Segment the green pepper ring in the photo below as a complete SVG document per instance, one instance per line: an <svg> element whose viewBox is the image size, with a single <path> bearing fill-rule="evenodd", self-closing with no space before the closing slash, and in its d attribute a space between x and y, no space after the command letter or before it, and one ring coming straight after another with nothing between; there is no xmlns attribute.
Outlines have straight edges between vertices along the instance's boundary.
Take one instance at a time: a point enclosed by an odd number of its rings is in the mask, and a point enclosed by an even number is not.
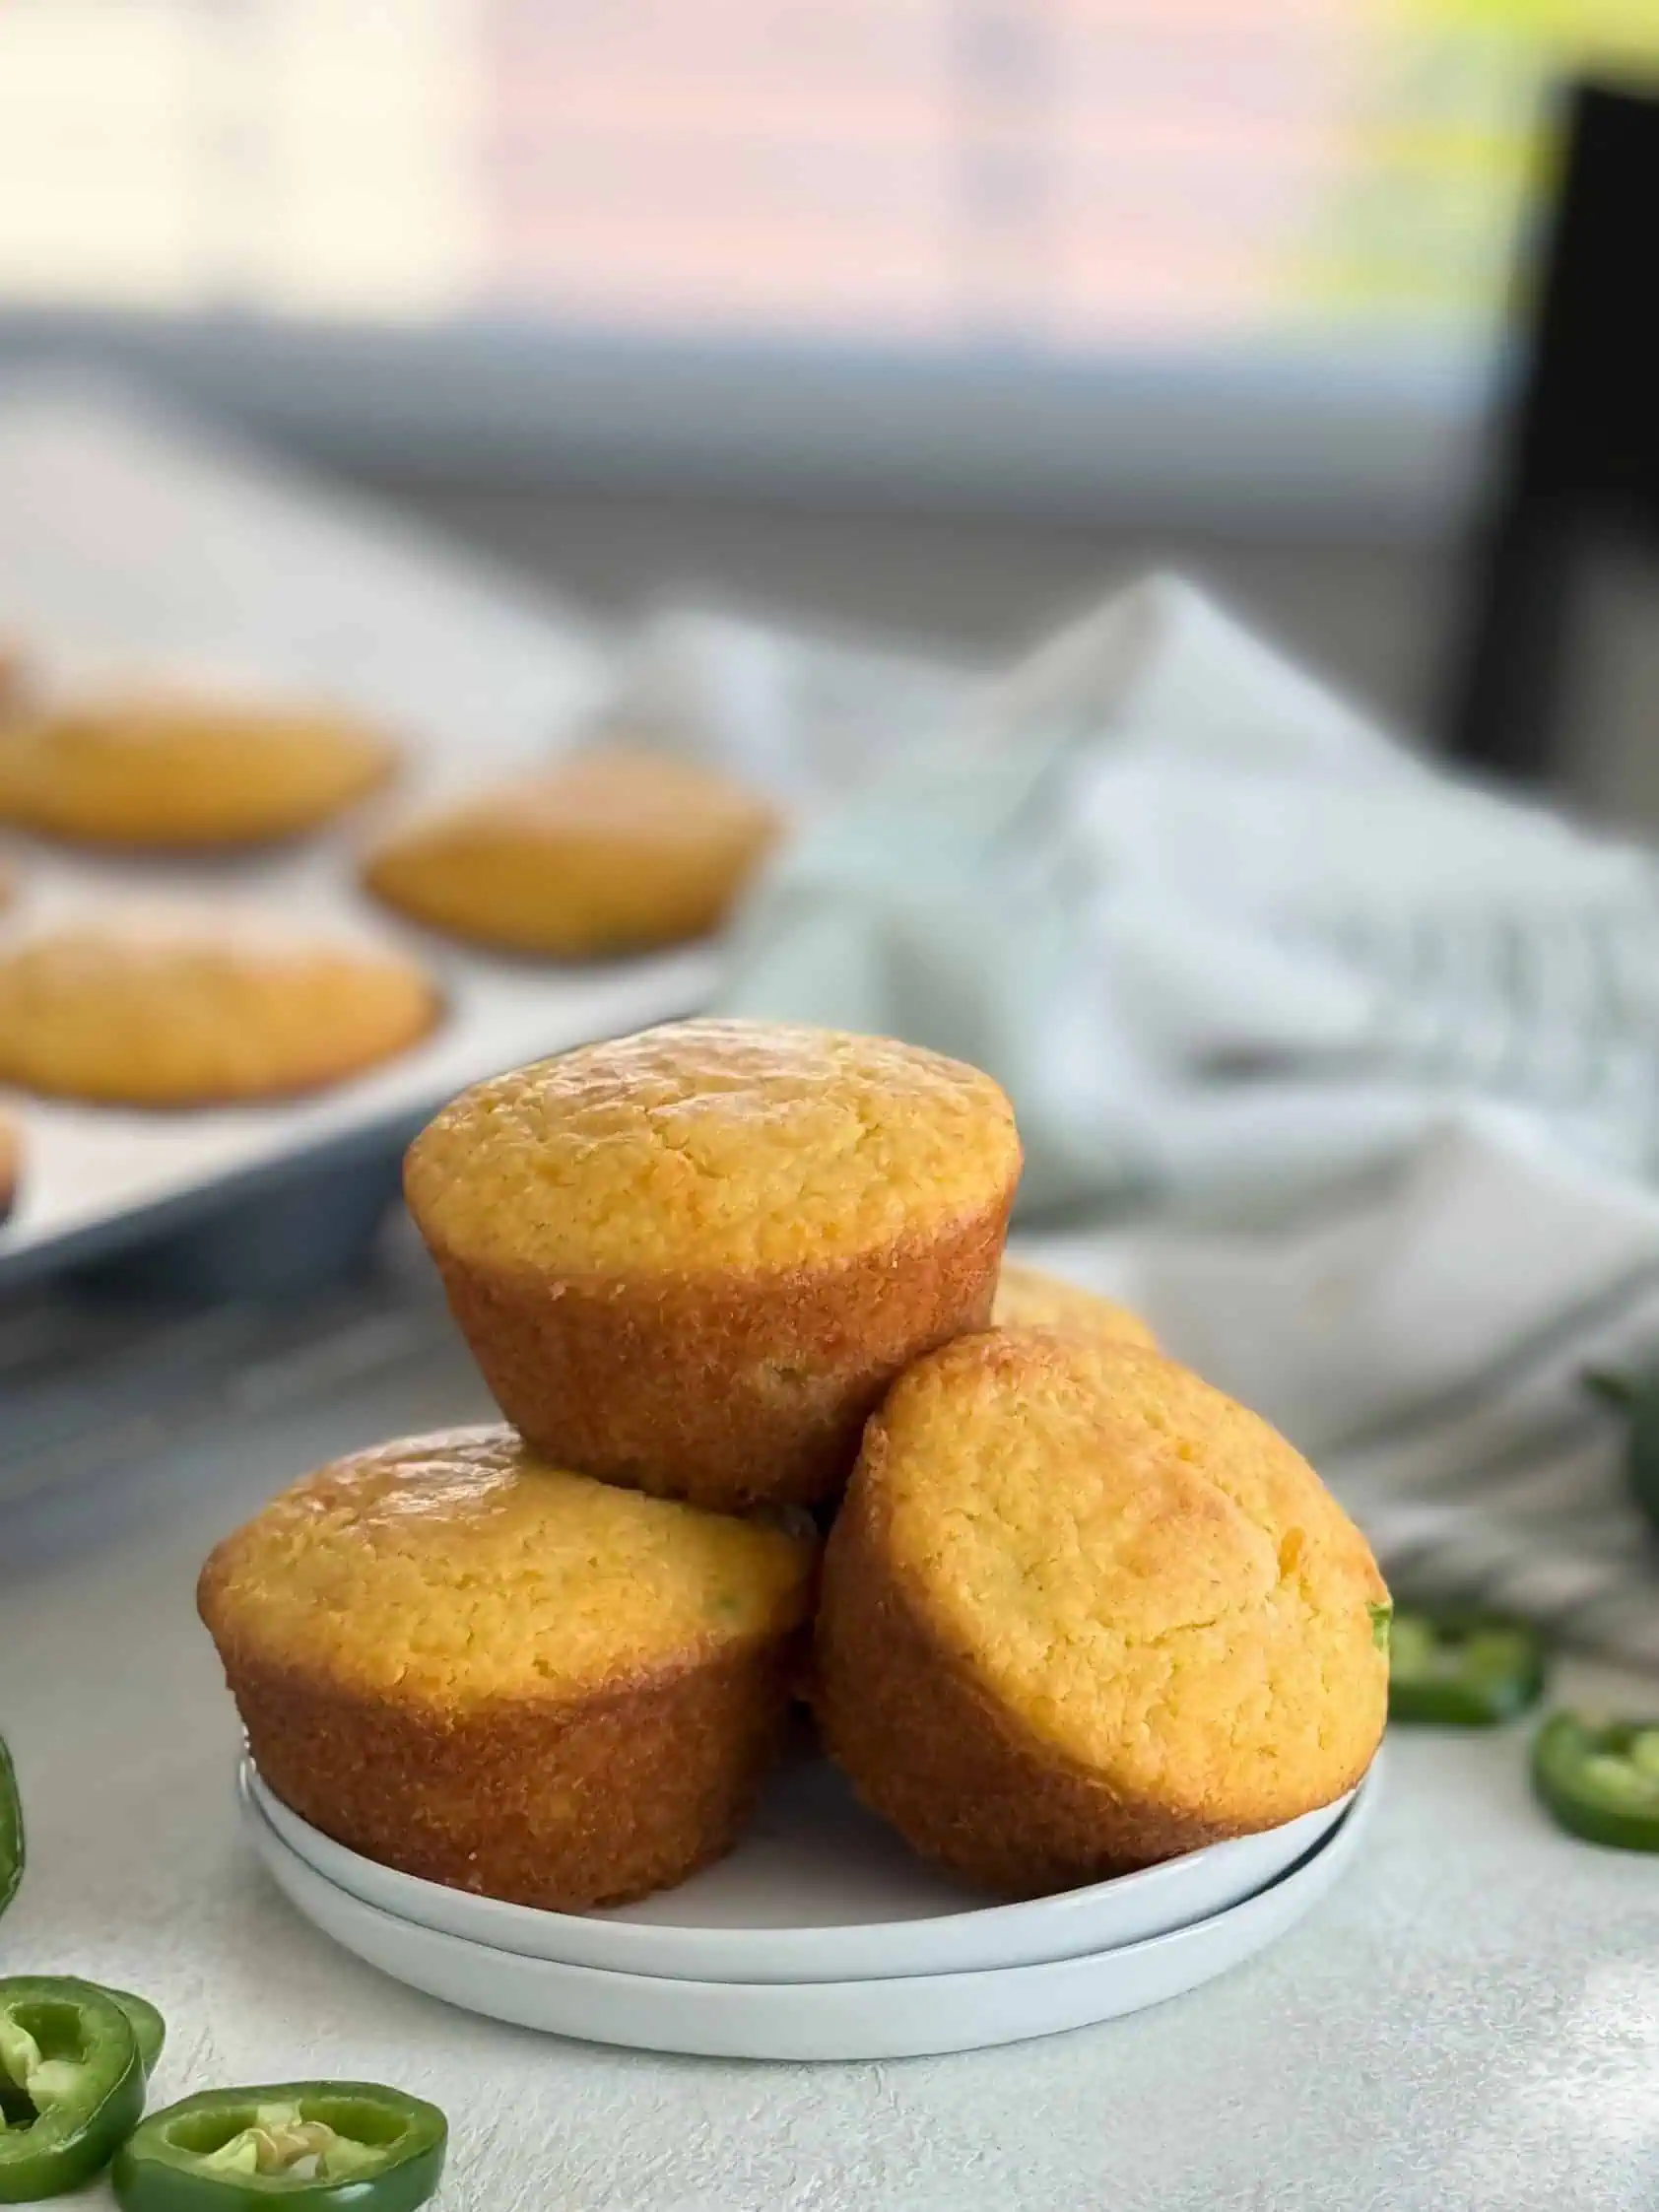
<svg viewBox="0 0 1659 2212"><path fill-rule="evenodd" d="M162 2053L166 2040L166 2022L160 2010L146 1998L113 1986L78 1977L53 1977L54 1984L66 1995L89 1990L112 1999L126 2017L137 2044L144 2072L147 2078L153 2073Z"/></svg>
<svg viewBox="0 0 1659 2212"><path fill-rule="evenodd" d="M95 1984L114 2000L126 2016L133 2031L146 2076L153 2073L162 2053L166 2040L166 2022L160 2010L146 1998L108 1984Z"/></svg>
<svg viewBox="0 0 1659 2212"><path fill-rule="evenodd" d="M111 1996L96 1985L65 1978L36 1977L0 1979L0 2016L11 2029L33 2042L44 2060L63 2060L65 2045L79 2054L71 2063L86 2073L86 2085L37 2110L24 2099L25 2126L5 2125L19 2116L15 2092L0 2111L0 2203L31 2202L76 2189L101 2173L143 2115L145 2076L137 2040L126 2014Z"/></svg>
<svg viewBox="0 0 1659 2212"><path fill-rule="evenodd" d="M1397 1610L1391 1630L1389 1718L1396 1723L1493 1727L1519 1716L1537 1704L1545 1689L1547 1670L1543 1641L1532 1623L1478 1607Z"/></svg>
<svg viewBox="0 0 1659 2212"><path fill-rule="evenodd" d="M447 2144L447 2122L439 2108L386 2086L356 2082L300 2082L197 2093L147 2117L120 2150L111 2176L116 2199L125 2212L240 2212L290 2199L306 2212L413 2212L434 2192L441 2177ZM258 2122L262 2108L296 2107L303 2120L320 2123L384 2154L373 2169L334 2179L278 2173L204 2171L206 2161Z"/></svg>
<svg viewBox="0 0 1659 2212"><path fill-rule="evenodd" d="M1601 1720L1573 1710L1558 1710L1545 1720L1534 1739L1531 1773L1536 1794L1559 1827L1581 1840L1611 1847L1649 1852L1659 1851L1659 1755L1639 1764L1630 1755L1651 1744L1659 1748L1659 1721Z"/></svg>

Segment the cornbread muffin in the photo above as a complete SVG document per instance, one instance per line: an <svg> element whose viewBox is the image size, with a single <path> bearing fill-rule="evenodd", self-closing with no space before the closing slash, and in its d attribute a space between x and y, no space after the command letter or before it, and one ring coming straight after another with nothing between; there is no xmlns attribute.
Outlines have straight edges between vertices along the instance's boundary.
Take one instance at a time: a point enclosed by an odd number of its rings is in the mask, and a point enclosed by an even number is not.
<svg viewBox="0 0 1659 2212"><path fill-rule="evenodd" d="M206 848L247 845L290 837L330 819L387 778L396 757L385 739L345 714L323 707L258 704L176 692L154 691L87 700L25 715L0 730L0 820L68 840L145 848Z"/></svg>
<svg viewBox="0 0 1659 2212"><path fill-rule="evenodd" d="M605 1486L539 1462L509 1430L481 1428L407 1440L342 1459L298 1484L213 1552L199 1579L199 1609L219 1650L260 1773L277 1795L325 1834L386 1864L459 1888L559 1910L624 1902L680 1881L734 1842L780 1739L815 1570L814 1545L799 1535Z"/></svg>
<svg viewBox="0 0 1659 2212"><path fill-rule="evenodd" d="M575 755L541 774L482 795L398 831L368 859L364 878L376 897L413 918L463 939L523 953L571 958L619 953L695 938L718 926L778 831L778 818L763 801L708 769L662 755L614 748Z"/></svg>
<svg viewBox="0 0 1659 2212"><path fill-rule="evenodd" d="M1139 1315L1119 1304L1037 1269L1004 1261L992 1313L993 1324L999 1327L1041 1326L1156 1349L1158 1340L1150 1327Z"/></svg>
<svg viewBox="0 0 1659 2212"><path fill-rule="evenodd" d="M1365 1543L1303 1460L1266 1423L1152 1350L1020 1329L963 1338L910 1368L868 1428L858 1466L828 1547L815 1652L815 1698L828 1747L863 1795L925 1855L966 1878L1012 1896L1051 1893L1289 1820L1345 1794L1364 1773L1384 1728L1388 1663L1377 1629L1388 1596Z"/></svg>
<svg viewBox="0 0 1659 2212"><path fill-rule="evenodd" d="M593 1475L722 1508L766 1501L804 1505L835 1494L850 1471L863 1423L893 1376L919 1353L987 1322L1021 1155L1009 1103L991 1079L955 1061L887 1039L710 1019L654 1030L533 1065L467 1091L417 1139L405 1165L408 1205L441 1271L453 1310L503 1412L544 1453Z"/></svg>
<svg viewBox="0 0 1659 2212"><path fill-rule="evenodd" d="M340 1081L401 1051L429 1032L439 1013L436 994L418 967L395 955L354 947L261 939L205 916L197 924L154 928L126 920L28 938L0 956L0 1080L48 1096L156 1107L183 1106L290 1096Z"/></svg>
<svg viewBox="0 0 1659 2212"><path fill-rule="evenodd" d="M15 1202L21 1156L21 1143L16 1125L4 1111L0 1109L0 1224L4 1223Z"/></svg>

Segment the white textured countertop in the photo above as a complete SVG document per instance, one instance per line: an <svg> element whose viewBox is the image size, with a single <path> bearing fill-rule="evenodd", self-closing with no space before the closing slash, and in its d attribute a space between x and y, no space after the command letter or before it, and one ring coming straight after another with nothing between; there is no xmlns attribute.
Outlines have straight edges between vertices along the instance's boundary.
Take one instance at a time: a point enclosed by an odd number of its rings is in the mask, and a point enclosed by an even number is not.
<svg viewBox="0 0 1659 2212"><path fill-rule="evenodd" d="M214 1537L285 1481L337 1449L488 1411L458 1350L176 1450L85 1492L9 1509L0 1525L0 1726L14 1745L31 1820L31 1874L0 1933L0 1971L77 1971L144 1991L163 2006L172 2031L157 2091L318 2074L383 2077L439 2100L454 2126L448 2212L1217 2212L1238 2206L1285 2212L1649 2212L1659 2200L1659 1861L1595 1851L1555 1835L1529 1803L1521 1739L1400 1738L1378 1823L1350 1881L1275 1951L1219 1982L1147 2015L1035 2044L905 2064L813 2067L667 2059L538 2038L460 2014L395 1986L332 1948L285 1906L242 1845L232 1805L233 1719L190 1601L195 1569ZM1659 1706L1659 1688L1584 1672L1565 1689Z"/></svg>

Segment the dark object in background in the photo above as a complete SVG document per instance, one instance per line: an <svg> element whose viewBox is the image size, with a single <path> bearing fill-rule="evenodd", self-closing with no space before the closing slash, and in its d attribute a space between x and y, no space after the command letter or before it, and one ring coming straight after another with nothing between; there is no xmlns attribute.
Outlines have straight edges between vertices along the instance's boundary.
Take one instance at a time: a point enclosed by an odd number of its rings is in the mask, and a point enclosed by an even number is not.
<svg viewBox="0 0 1659 2212"><path fill-rule="evenodd" d="M1642 539L1659 548L1659 323L1650 299L1650 243L1659 207L1659 97L1584 85L1571 94L1561 185L1543 247L1522 383L1500 446L1495 492L1473 570L1472 602L1457 651L1446 731L1451 754L1472 766L1526 778L1548 776L1563 766L1562 722L1572 656L1579 644L1580 582L1597 542Z"/></svg>

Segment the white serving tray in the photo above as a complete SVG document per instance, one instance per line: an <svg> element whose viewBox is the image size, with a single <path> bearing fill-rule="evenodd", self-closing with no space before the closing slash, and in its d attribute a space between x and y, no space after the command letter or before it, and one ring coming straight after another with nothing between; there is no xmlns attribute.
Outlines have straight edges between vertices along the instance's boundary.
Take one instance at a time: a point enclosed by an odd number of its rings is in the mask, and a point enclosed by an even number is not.
<svg viewBox="0 0 1659 2212"><path fill-rule="evenodd" d="M823 1757L801 1756L778 1770L749 1830L730 1856L677 1887L624 1909L573 1915L507 1904L398 1873L332 1841L280 1803L245 1758L238 1778L242 1797L298 1858L337 1889L407 1923L523 1957L661 1978L782 1984L983 1972L1070 1958L1161 1935L1237 1904L1272 1883L1323 1840L1351 1801L1343 1800L1269 1833L1215 1846L1154 1868L1036 1901L998 1905L929 1866L859 1803L837 1771Z"/></svg>
<svg viewBox="0 0 1659 2212"><path fill-rule="evenodd" d="M328 1882L292 1849L244 1793L244 1817L253 1845L285 1895L319 1930L371 1966L416 1989L494 2019L587 2041L695 2055L770 2060L882 2060L954 2052L1026 2040L1124 2016L1194 1989L1266 1948L1311 1910L1353 1862L1377 1793L1374 1773L1335 1829L1298 1865L1253 1897L1213 1916L1139 1943L1040 1965L908 1977L779 1983L679 1979L606 1971L521 1956L431 1930L381 1911Z"/></svg>
<svg viewBox="0 0 1659 2212"><path fill-rule="evenodd" d="M522 769L565 741L606 695L611 644L593 628L477 561L130 402L63 393L37 383L0 389L0 623L63 681L129 669L198 670L269 693L331 696L382 723L403 747L406 769L395 788L324 836L244 859L166 863L77 858L44 842L0 838L21 881L18 904L0 915L0 937L134 900L272 913L299 931L342 934L416 950L446 993L447 1018L429 1041L360 1080L300 1102L167 1114L56 1105L10 1093L0 1103L21 1124L25 1157L17 1211L0 1233L0 1282L71 1255L86 1255L270 1179L296 1163L386 1149L470 1080L549 1051L692 1010L710 989L714 957L705 947L603 968L554 968L490 960L401 926L357 893L353 863L364 838L396 808Z"/></svg>

